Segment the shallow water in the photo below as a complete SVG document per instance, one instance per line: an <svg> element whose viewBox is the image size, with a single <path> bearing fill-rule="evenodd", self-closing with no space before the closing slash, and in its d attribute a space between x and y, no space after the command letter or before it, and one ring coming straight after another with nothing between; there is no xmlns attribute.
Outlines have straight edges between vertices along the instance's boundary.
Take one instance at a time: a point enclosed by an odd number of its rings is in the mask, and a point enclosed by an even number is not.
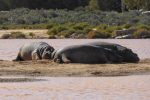
<svg viewBox="0 0 150 100"><path fill-rule="evenodd" d="M138 54L141 59L148 58L150 58L150 39L135 39L137 40L133 39L10 39L6 40L2 39L0 41L0 60L11 60L15 58L16 57L20 47L24 44L27 43L35 41L43 41L48 43L57 49L60 48L64 47L65 46L71 45L80 44L86 43L94 41L101 41L108 42L117 43L132 49L132 50Z"/></svg>
<svg viewBox="0 0 150 100"><path fill-rule="evenodd" d="M48 81L29 82L25 82L9 83L8 82L4 83L0 83L0 96L1 100L51 100L149 100L150 96L150 75L135 75L137 76L132 76L112 77L95 77L69 78L62 77L57 78L53 77L39 77L35 79L44 79Z"/></svg>

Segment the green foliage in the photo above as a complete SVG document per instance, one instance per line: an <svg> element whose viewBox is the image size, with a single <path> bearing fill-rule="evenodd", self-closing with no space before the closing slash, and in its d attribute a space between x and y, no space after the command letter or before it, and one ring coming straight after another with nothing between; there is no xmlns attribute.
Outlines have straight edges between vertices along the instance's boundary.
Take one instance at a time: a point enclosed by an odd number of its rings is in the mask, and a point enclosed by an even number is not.
<svg viewBox="0 0 150 100"><path fill-rule="evenodd" d="M150 37L150 31L149 31L145 29L138 29L138 30L134 32L134 35L133 33L134 38L143 38Z"/></svg>
<svg viewBox="0 0 150 100"><path fill-rule="evenodd" d="M111 38L111 34L110 34L103 30L104 31L101 30L97 30L99 31L91 31L87 34L87 38L93 39L98 38Z"/></svg>
<svg viewBox="0 0 150 100"><path fill-rule="evenodd" d="M92 26L91 26L87 23L75 23L77 24L71 23L73 24L69 23L65 23L67 24L58 24L49 29L47 33L50 37L54 37L55 35L60 36L65 36L63 37L67 38L73 34L75 33L78 34L85 34L89 32L91 30Z"/></svg>
<svg viewBox="0 0 150 100"><path fill-rule="evenodd" d="M128 29L133 25L127 24L126 24L122 26L124 27L122 28Z"/></svg>
<svg viewBox="0 0 150 100"><path fill-rule="evenodd" d="M132 25L141 24L150 25L150 17L146 15L142 15L140 12L136 11L124 12L125 13L111 12L93 11L79 11L61 10L31 10L23 8L21 9L17 9L9 11L4 12L0 12L0 28L3 29L8 27L14 29L15 27L27 29L32 29L36 28L40 29L45 28L49 29L58 24L62 24L69 23L73 24L76 23L85 23L92 25L97 26L101 24L105 24L110 26L115 25L123 25L127 24L128 25ZM83 27L80 24L81 28ZM78 27L79 26L75 27L78 28Z"/></svg>
<svg viewBox="0 0 150 100"><path fill-rule="evenodd" d="M138 29L142 29L150 31L150 26L145 25L141 24L134 27L134 28Z"/></svg>
<svg viewBox="0 0 150 100"><path fill-rule="evenodd" d="M35 34L31 32L30 31L29 36L32 36L30 37L34 38Z"/></svg>

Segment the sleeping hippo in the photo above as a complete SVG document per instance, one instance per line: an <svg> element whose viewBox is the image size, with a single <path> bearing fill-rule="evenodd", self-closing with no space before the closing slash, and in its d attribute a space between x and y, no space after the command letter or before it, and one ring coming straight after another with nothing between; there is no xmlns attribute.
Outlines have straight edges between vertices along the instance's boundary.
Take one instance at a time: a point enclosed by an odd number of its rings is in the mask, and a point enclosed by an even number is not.
<svg viewBox="0 0 150 100"><path fill-rule="evenodd" d="M111 50L103 48L99 46L83 45L75 45L71 46L68 46L53 52L51 58L55 59L54 60L54 62L61 63L79 63L90 64L107 63L118 63L122 62L121 57L114 52L111 51Z"/></svg>
<svg viewBox="0 0 150 100"><path fill-rule="evenodd" d="M54 48L48 44L44 42L32 42L34 43L29 43L22 46L19 51L18 55L14 61L18 61L33 60L48 59L50 59L51 55L51 54L54 50Z"/></svg>
<svg viewBox="0 0 150 100"><path fill-rule="evenodd" d="M133 62L134 63L139 62L140 59L139 58L137 54L135 53L130 49L125 47L118 44L113 43L101 42L92 42L87 44L90 44L88 45L98 46L109 49L113 51L122 57L124 63L125 62Z"/></svg>

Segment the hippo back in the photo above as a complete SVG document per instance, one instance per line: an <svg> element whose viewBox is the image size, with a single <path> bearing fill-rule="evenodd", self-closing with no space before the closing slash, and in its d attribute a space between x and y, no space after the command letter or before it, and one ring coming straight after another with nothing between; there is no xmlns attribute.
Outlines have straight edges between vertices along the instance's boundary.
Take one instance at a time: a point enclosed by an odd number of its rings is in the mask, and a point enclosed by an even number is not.
<svg viewBox="0 0 150 100"><path fill-rule="evenodd" d="M139 60L139 58L137 54L135 53L130 49L125 47L118 44L113 43L101 42L92 42L87 44L91 45L98 46L109 49L113 50L114 52L118 54L122 57L124 62L138 62Z"/></svg>

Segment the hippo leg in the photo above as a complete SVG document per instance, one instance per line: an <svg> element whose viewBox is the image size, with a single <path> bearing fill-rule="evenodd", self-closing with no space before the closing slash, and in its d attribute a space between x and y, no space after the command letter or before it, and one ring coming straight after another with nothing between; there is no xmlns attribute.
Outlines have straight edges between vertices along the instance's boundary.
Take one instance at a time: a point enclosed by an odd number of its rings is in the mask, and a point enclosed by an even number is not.
<svg viewBox="0 0 150 100"><path fill-rule="evenodd" d="M12 60L15 61L25 61L21 58L20 54L21 53L19 53L16 58L17 59Z"/></svg>
<svg viewBox="0 0 150 100"><path fill-rule="evenodd" d="M71 63L71 59L70 61L66 56L67 55L62 55L62 61L65 63Z"/></svg>
<svg viewBox="0 0 150 100"><path fill-rule="evenodd" d="M59 63L61 63L61 60L58 58L54 58L54 62Z"/></svg>
<svg viewBox="0 0 150 100"><path fill-rule="evenodd" d="M57 57L54 57L53 61L57 63L62 63L61 57L59 56L55 56Z"/></svg>
<svg viewBox="0 0 150 100"><path fill-rule="evenodd" d="M40 59L36 51L33 51L32 54L32 60L40 60Z"/></svg>

